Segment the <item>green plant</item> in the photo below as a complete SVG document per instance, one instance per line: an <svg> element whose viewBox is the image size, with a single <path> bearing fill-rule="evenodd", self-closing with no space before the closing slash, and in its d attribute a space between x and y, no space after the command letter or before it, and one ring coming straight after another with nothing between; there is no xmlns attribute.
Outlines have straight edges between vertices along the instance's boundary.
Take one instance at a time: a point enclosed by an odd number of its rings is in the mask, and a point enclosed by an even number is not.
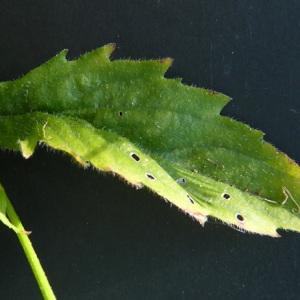
<svg viewBox="0 0 300 300"><path fill-rule="evenodd" d="M84 167L91 165L100 170L116 173L137 187L146 186L203 224L209 216L219 219L241 230L278 237L277 228L300 231L299 207L300 177L299 166L284 154L263 140L263 133L219 114L223 106L230 100L227 96L208 90L183 85L179 79L165 79L164 74L173 61L169 58L149 61L108 60L115 45L109 44L72 61L66 60L64 51L18 80L0 83L0 147L20 151L26 159L32 155L37 144L41 143L70 154ZM2 188L1 209L1 220L20 235L25 233L12 212L10 203Z"/></svg>

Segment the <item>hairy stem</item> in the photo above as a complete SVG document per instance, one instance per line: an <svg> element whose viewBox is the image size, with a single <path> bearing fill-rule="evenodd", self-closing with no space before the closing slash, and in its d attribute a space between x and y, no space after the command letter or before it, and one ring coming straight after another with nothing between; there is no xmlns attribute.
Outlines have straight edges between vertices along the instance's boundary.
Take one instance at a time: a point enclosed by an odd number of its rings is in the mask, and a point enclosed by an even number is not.
<svg viewBox="0 0 300 300"><path fill-rule="evenodd" d="M29 238L26 233L17 233L17 235L23 248L31 267L36 279L39 286L44 299L56 299L52 289L44 271L36 254ZM21 230L25 232L24 228L17 214L8 198L7 199L7 214L12 224Z"/></svg>

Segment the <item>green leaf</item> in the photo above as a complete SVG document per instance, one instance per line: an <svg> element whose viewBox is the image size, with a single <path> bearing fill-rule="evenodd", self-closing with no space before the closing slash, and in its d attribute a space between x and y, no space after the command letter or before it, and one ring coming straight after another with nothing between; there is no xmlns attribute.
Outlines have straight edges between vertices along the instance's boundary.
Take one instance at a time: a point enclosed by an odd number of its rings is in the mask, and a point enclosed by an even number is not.
<svg viewBox="0 0 300 300"><path fill-rule="evenodd" d="M217 218L239 229L278 237L277 228L300 231L299 207L300 187L300 175L299 166L284 154L263 140L263 133L219 114L223 106L230 100L227 96L208 90L183 85L179 79L165 79L164 74L171 64L173 59L166 59L149 61L109 60L109 56L115 46L110 44L84 55L73 61L66 61L66 51L62 52L43 65L17 80L0 83L0 147L21 151L26 158L32 154L38 141L68 153L84 166L91 164L100 170L115 172L137 187L146 186L194 217L203 225L208 215Z"/></svg>

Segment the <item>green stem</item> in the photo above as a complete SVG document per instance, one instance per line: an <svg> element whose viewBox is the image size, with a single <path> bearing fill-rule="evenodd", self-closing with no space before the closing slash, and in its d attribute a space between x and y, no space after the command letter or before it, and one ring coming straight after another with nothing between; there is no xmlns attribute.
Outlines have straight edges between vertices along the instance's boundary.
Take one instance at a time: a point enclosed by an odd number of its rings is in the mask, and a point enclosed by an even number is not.
<svg viewBox="0 0 300 300"><path fill-rule="evenodd" d="M51 300L56 298L51 287L44 271L30 241L27 234L21 233L17 233L17 235L23 248L31 267L36 279L39 286L44 299ZM7 198L7 208L6 212L8 217L13 225L25 232L24 227L23 227L19 218L10 201Z"/></svg>

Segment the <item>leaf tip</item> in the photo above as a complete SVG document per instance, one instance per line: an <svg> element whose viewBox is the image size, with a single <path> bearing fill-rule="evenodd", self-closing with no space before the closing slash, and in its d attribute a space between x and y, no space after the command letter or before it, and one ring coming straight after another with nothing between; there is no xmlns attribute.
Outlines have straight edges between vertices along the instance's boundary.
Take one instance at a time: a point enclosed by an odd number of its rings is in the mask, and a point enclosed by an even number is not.
<svg viewBox="0 0 300 300"><path fill-rule="evenodd" d="M169 67L170 67L174 60L173 58L168 57L166 58L165 58L158 60L158 62Z"/></svg>
<svg viewBox="0 0 300 300"><path fill-rule="evenodd" d="M116 43L111 43L107 44L108 45L106 46L111 48L111 52L112 50L113 52L116 47Z"/></svg>
<svg viewBox="0 0 300 300"><path fill-rule="evenodd" d="M20 146L21 152L24 158L27 159L33 154L35 149L36 143L30 143L30 141L29 140L25 140L23 141L19 140L18 142Z"/></svg>
<svg viewBox="0 0 300 300"><path fill-rule="evenodd" d="M111 54L115 49L116 47L116 43L110 43L106 45L103 47L104 53L105 51L105 57L106 55L107 59L109 59ZM99 49L101 49L100 47Z"/></svg>
<svg viewBox="0 0 300 300"><path fill-rule="evenodd" d="M207 216L204 215L198 212L196 212L189 210L183 210L187 213L193 218L197 221L203 226L204 226L204 225L207 220Z"/></svg>
<svg viewBox="0 0 300 300"><path fill-rule="evenodd" d="M61 51L57 54L56 54L55 58L66 60L66 56L69 50L68 49L64 49Z"/></svg>
<svg viewBox="0 0 300 300"><path fill-rule="evenodd" d="M164 58L156 60L157 63L162 66L163 72L165 73L169 68L172 64L174 60L173 58L167 57L168 58Z"/></svg>
<svg viewBox="0 0 300 300"><path fill-rule="evenodd" d="M28 236L29 235L33 232L31 231L21 230L17 233L22 234Z"/></svg>

